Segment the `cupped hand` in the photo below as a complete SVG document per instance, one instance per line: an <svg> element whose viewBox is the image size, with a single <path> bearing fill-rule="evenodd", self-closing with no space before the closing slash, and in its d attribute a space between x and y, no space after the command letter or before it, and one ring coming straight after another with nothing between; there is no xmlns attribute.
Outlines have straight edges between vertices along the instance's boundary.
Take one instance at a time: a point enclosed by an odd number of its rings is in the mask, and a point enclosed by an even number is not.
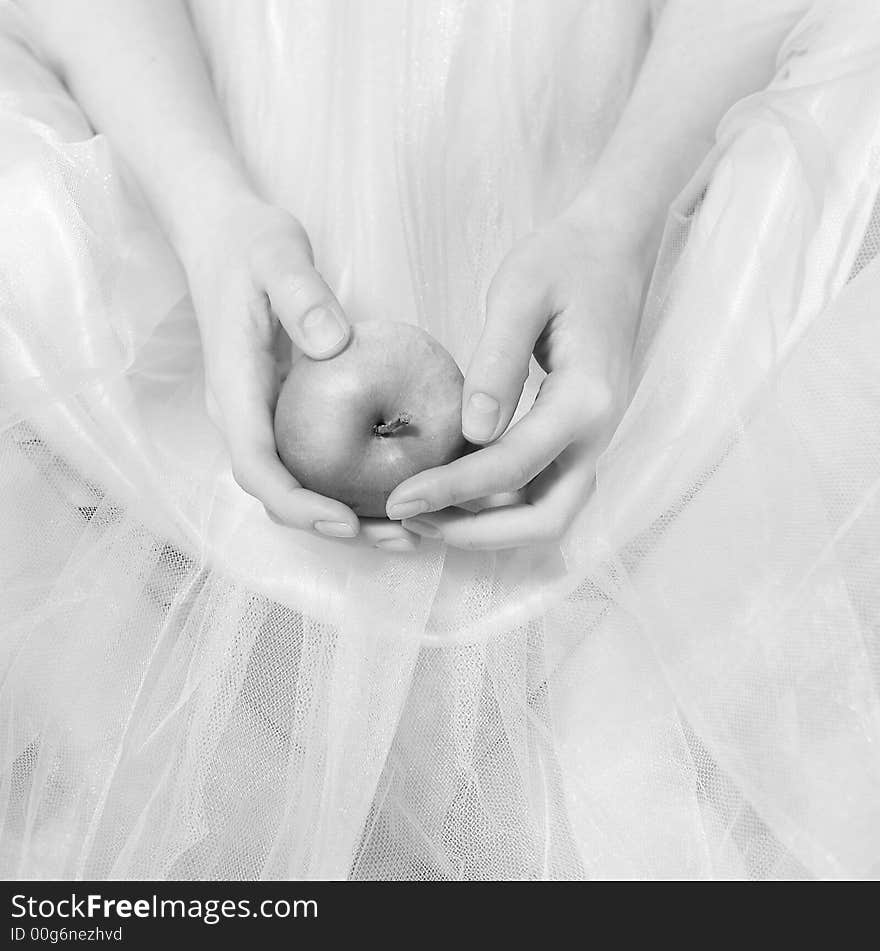
<svg viewBox="0 0 880 951"><path fill-rule="evenodd" d="M518 243L501 263L488 291L485 327L464 382L462 426L466 439L482 448L445 466L421 472L395 488L388 501L387 513L412 531L462 549L504 549L560 539L588 497L594 480L597 458L608 443L625 406L632 347L643 295L645 271L636 254L610 239L608 231L572 215L562 217ZM532 408L508 430L527 378L532 354L546 374ZM517 493L515 503L474 510L476 501L507 493Z"/></svg>
<svg viewBox="0 0 880 951"><path fill-rule="evenodd" d="M188 277L203 344L209 414L225 436L237 484L261 502L274 522L349 542L364 543L392 551L410 551L420 539L397 522L359 518L347 505L303 488L281 462L276 450L273 415L281 380L277 356L279 336L289 349L288 339L312 359L331 359L347 345L351 329L341 305L315 268L311 246L302 225L291 215L248 195L232 201L222 214L192 230L179 248Z"/></svg>

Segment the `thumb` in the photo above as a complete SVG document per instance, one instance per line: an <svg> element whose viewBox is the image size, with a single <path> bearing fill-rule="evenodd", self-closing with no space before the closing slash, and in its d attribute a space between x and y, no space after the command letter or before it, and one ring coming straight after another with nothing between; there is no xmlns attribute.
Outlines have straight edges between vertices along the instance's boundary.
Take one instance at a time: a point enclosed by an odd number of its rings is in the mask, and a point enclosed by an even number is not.
<svg viewBox="0 0 880 951"><path fill-rule="evenodd" d="M464 385L462 403L462 431L468 441L478 444L488 443L499 437L507 427L516 409L529 373L530 359L536 342L547 321L543 287L537 281L529 280L516 265L516 259L510 255L501 265L490 286L487 298L485 327L469 366Z"/></svg>
<svg viewBox="0 0 880 951"><path fill-rule="evenodd" d="M332 291L315 269L307 243L291 242L278 248L258 266L256 276L266 293L273 311L292 340L305 354L314 359L325 359L335 356L346 346L350 337L350 325L342 308Z"/></svg>

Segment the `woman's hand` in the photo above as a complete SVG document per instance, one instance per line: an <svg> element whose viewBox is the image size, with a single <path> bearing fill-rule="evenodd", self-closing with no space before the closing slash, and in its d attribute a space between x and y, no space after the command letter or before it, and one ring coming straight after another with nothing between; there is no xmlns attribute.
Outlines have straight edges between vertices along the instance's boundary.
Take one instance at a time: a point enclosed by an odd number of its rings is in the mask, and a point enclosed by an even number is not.
<svg viewBox="0 0 880 951"><path fill-rule="evenodd" d="M388 500L387 513L414 532L464 549L500 549L559 539L583 505L593 482L597 457L606 446L625 406L631 352L643 293L646 270L641 257L613 239L611 230L588 224L583 213L564 216L518 243L503 261L489 288L485 328L464 382L462 428L469 441L485 447L447 465L419 473L397 487ZM512 428L507 429L522 393L532 354L547 373L533 407ZM522 501L473 513L457 506L500 493L521 491Z"/></svg>
<svg viewBox="0 0 880 951"><path fill-rule="evenodd" d="M711 149L718 120L733 103L767 84L774 73L780 43L809 5L809 0L774 0L763 5L721 0L709 5L696 0L668 0L659 16L636 86L585 188L566 216L519 243L504 261L490 288L485 331L465 381L463 430L471 440L486 447L447 466L420 473L396 488L389 499L388 514L424 536L438 537L457 547L499 549L559 537L583 503L593 480L596 458L606 445L624 407L630 355L644 288L671 204ZM505 433L519 397L532 351L548 374L532 410ZM454 506L525 487L522 503L470 512Z"/></svg>
<svg viewBox="0 0 880 951"><path fill-rule="evenodd" d="M246 192L228 201L222 212L179 227L177 244L188 276L203 343L209 412L227 441L235 479L244 490L262 502L270 518L283 524L334 538L354 539L389 550L410 551L419 539L400 525L383 520L359 519L347 505L303 488L280 461L275 446L273 417L280 381L278 343L289 352L291 341L312 359L331 359L347 345L350 326L339 302L315 269L310 242L300 223L292 216Z"/></svg>
<svg viewBox="0 0 880 951"><path fill-rule="evenodd" d="M707 152L719 117L739 98L764 86L773 74L779 44L810 0L779 0L761 5L730 1L668 0L661 13L635 89L591 177L586 205L598 194L614 212L614 229L628 216L628 229L642 253L622 249L583 207L521 243L506 260L493 284L485 334L467 379L465 398L486 394L465 408L464 430L481 445L499 436L511 417L532 350L549 373L533 410L496 443L446 467L420 474L397 488L389 501L389 513L400 519L418 510L437 513L411 527L465 547L503 547L558 535L584 500L597 456L620 413L643 281L651 259L670 203ZM223 178L240 179L241 167L218 107L191 23L182 0L19 0L34 20L46 52L98 131L106 133L131 167L187 267L205 345L208 378L241 482L284 522L345 537L359 527L348 507L302 490L282 467L271 440L271 412L276 384L270 344L279 319L293 339L329 358L335 349L333 323L315 315L306 327L307 308L320 301L340 320L343 313L314 270L306 237L294 219L253 199L234 202ZM469 515L446 507L468 499L527 484L526 503ZM178 224L207 219L199 241L181 244ZM408 535L397 524L387 545L404 548ZM219 222L206 209L229 208ZM206 167L227 171L204 175Z"/></svg>
<svg viewBox="0 0 880 951"><path fill-rule="evenodd" d="M96 128L107 135L130 167L186 268L203 342L210 407L228 443L235 476L244 489L262 501L269 515L282 523L336 538L397 550L410 550L419 538L387 520L359 520L346 505L303 489L280 462L275 449L272 419L278 385L274 343L281 332L314 358L328 359L344 347L350 330L340 306L314 268L311 250L303 229L292 216L257 199L223 120L188 12L182 0L21 0L34 23L46 53Z"/></svg>

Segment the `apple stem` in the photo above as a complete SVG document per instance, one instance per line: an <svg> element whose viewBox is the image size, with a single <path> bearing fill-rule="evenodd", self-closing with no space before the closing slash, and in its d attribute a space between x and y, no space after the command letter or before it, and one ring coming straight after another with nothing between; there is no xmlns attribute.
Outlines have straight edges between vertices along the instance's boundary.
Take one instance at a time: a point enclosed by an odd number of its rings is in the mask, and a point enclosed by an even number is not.
<svg viewBox="0 0 880 951"><path fill-rule="evenodd" d="M405 413L401 413L394 419L390 421L378 423L373 426L373 433L377 436L384 437L392 434L399 429L408 425L411 423L411 416Z"/></svg>

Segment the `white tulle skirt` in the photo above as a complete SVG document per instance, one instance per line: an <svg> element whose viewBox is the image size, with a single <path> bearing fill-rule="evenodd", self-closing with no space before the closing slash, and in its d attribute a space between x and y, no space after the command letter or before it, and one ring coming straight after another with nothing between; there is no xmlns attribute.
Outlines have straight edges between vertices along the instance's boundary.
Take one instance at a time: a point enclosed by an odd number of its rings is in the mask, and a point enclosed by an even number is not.
<svg viewBox="0 0 880 951"><path fill-rule="evenodd" d="M200 343L181 270L119 162L41 61L22 16L0 3L0 872L8 877L169 878L713 878L870 877L880 873L880 215L880 10L874 2L817 2L781 48L777 79L724 117L713 153L672 210L637 342L632 401L597 470L597 488L562 544L507 553L463 553L428 544L411 557L350 549L275 526L233 482L222 441L204 412ZM305 222L323 271L354 319L382 316L422 323L464 364L477 337L484 288L510 242L561 207L584 181L626 98L651 26L648 6L604 1L545 3L204 3L191 6L234 137L262 190Z"/></svg>

